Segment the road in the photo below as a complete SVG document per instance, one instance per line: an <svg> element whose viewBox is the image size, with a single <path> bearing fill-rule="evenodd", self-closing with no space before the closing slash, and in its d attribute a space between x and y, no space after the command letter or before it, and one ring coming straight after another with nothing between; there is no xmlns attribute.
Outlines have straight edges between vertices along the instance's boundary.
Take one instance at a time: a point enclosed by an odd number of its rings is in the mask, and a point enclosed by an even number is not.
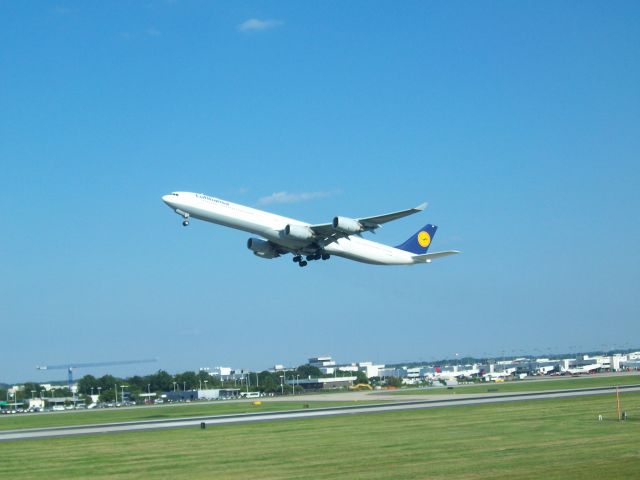
<svg viewBox="0 0 640 480"><path fill-rule="evenodd" d="M83 435L179 428L200 428L203 423L208 427L219 425L283 420L304 419L344 415L365 414L471 405L530 400L573 397L593 395L611 394L615 393L615 387L592 388L529 393L518 393L468 396L458 395L454 398L425 399L406 401L400 401L388 404L377 404L319 408L289 411L193 417L176 419L126 422L65 427L13 430L0 432L0 441L35 439ZM620 386L620 391L629 392L640 392L640 385ZM310 395L305 398L310 401Z"/></svg>

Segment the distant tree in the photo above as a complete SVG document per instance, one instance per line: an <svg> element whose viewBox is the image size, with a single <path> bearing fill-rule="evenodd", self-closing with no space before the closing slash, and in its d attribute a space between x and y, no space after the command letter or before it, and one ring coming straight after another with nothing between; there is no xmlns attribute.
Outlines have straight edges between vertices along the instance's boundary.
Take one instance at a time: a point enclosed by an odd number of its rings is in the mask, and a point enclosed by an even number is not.
<svg viewBox="0 0 640 480"><path fill-rule="evenodd" d="M115 391L113 386L110 388L112 389L102 390L98 400L101 402L114 402L115 400Z"/></svg>
<svg viewBox="0 0 640 480"><path fill-rule="evenodd" d="M317 367L309 365L302 365L296 368L296 374L300 375L301 378L307 378L311 377L316 378L323 376L321 370Z"/></svg>
<svg viewBox="0 0 640 480"><path fill-rule="evenodd" d="M210 376L207 380L207 386L210 388L218 388L222 387L223 383L219 377L215 376Z"/></svg>
<svg viewBox="0 0 640 480"><path fill-rule="evenodd" d="M356 379L354 383L359 384L369 384L369 380L367 376L364 372L360 371L356 371L358 372L355 372Z"/></svg>
<svg viewBox="0 0 640 480"><path fill-rule="evenodd" d="M397 377L392 376L386 378L386 385L388 386L400 388L402 385L402 379Z"/></svg>
<svg viewBox="0 0 640 480"><path fill-rule="evenodd" d="M34 393L35 397L39 397L40 396L40 392L44 391L44 388L39 384L32 382L26 382L23 387L25 398L31 398L32 396L32 390ZM2 399L1 395L0 399Z"/></svg>
<svg viewBox="0 0 640 480"><path fill-rule="evenodd" d="M187 372L180 373L175 375L175 379L180 389L187 388L185 389L199 388L199 381L198 377L195 372L191 371L185 371Z"/></svg>
<svg viewBox="0 0 640 480"><path fill-rule="evenodd" d="M269 393L273 393L277 391L280 387L278 378L278 382L271 373L266 371L259 374L259 389L265 392Z"/></svg>
<svg viewBox="0 0 640 480"><path fill-rule="evenodd" d="M115 384L120 383L120 380L115 377L111 375L107 374L97 379L98 385L97 383L97 387L100 387L103 392L110 389L113 389Z"/></svg>
<svg viewBox="0 0 640 480"><path fill-rule="evenodd" d="M200 370L197 374L198 380L202 382L202 383L204 387L204 385L205 379L210 385L212 377L208 372L204 370Z"/></svg>
<svg viewBox="0 0 640 480"><path fill-rule="evenodd" d="M149 376L149 383L151 383L151 389L157 392L164 391L168 391L173 389L173 383L174 379L170 374L163 370L159 370L158 372Z"/></svg>
<svg viewBox="0 0 640 480"><path fill-rule="evenodd" d="M84 375L78 382L78 393L87 395L92 393L91 392L93 388L95 394L97 392L97 388L99 385L98 380L92 375Z"/></svg>
<svg viewBox="0 0 640 480"><path fill-rule="evenodd" d="M127 383L129 386L129 390L133 392L134 391L147 391L147 385L151 382L148 382L146 378L136 375L127 379Z"/></svg>
<svg viewBox="0 0 640 480"><path fill-rule="evenodd" d="M57 397L71 397L72 395L71 391L67 387L64 387L60 388L54 388L48 392L47 398L52 396Z"/></svg>

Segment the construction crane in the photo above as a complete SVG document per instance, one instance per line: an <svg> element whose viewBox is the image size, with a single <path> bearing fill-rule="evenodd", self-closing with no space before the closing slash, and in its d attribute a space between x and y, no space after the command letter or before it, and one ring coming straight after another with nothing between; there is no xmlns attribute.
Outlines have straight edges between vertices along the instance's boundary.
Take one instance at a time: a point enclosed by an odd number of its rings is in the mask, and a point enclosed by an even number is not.
<svg viewBox="0 0 640 480"><path fill-rule="evenodd" d="M109 366L124 365L146 363L156 362L158 360L154 358L154 359L127 360L104 362L82 363L73 363L57 365L41 366L35 367L39 370L67 370L68 374L68 387L70 392L72 391L73 377L73 370L80 368L96 367Z"/></svg>

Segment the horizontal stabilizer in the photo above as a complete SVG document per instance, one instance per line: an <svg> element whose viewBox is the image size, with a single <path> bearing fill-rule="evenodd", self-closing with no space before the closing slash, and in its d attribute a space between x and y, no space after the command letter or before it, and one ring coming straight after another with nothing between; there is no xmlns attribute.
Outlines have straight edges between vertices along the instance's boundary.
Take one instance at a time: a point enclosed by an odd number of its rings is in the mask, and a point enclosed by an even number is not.
<svg viewBox="0 0 640 480"><path fill-rule="evenodd" d="M431 262L431 260L456 254L461 253L460 251L454 250L446 251L439 252L429 253L418 255L414 255L413 258L417 263L427 263Z"/></svg>

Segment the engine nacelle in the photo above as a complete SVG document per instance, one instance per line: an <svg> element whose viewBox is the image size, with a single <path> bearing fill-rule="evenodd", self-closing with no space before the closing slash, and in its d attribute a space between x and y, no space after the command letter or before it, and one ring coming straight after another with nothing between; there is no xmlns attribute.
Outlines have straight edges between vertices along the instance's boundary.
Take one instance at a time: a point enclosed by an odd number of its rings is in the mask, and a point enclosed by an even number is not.
<svg viewBox="0 0 640 480"><path fill-rule="evenodd" d="M249 238L247 242L247 247L252 250L255 255L267 259L271 259L279 256L279 254L270 242L261 239L253 238Z"/></svg>
<svg viewBox="0 0 640 480"><path fill-rule="evenodd" d="M297 240L308 240L314 238L314 232L308 227L303 225L287 224L284 230L284 235L288 237L293 238Z"/></svg>
<svg viewBox="0 0 640 480"><path fill-rule="evenodd" d="M363 226L356 220L350 218L338 216L334 218L332 224L334 229L344 233L351 234L358 233L364 231Z"/></svg>

